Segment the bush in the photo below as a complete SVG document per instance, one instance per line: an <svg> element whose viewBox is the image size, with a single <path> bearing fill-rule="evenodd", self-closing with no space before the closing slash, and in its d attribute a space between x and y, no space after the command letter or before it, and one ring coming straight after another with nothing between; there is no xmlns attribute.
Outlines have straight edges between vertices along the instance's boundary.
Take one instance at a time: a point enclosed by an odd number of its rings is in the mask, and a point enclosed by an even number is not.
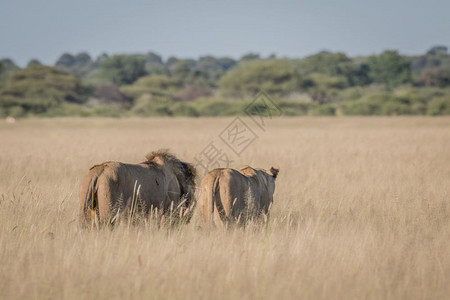
<svg viewBox="0 0 450 300"><path fill-rule="evenodd" d="M130 112L135 115L142 116L149 116L151 113L152 108L151 101L152 96L149 94L144 94L137 99L136 98L135 103Z"/></svg>
<svg viewBox="0 0 450 300"><path fill-rule="evenodd" d="M310 115L317 116L335 116L337 113L337 109L335 104L322 104L324 105L319 105L314 108L311 109Z"/></svg>
<svg viewBox="0 0 450 300"><path fill-rule="evenodd" d="M180 82L177 80L169 77L165 75L157 75L153 74L148 76L143 77L137 80L134 84L121 87L121 92L127 96L136 99L145 94L150 94L156 96L162 96L167 97L173 99L173 97L181 88Z"/></svg>
<svg viewBox="0 0 450 300"><path fill-rule="evenodd" d="M88 89L81 85L80 80L73 75L64 71L54 68L38 65L11 73L8 77L2 84L0 90L0 104L6 111L15 107L21 107L24 113L28 113L37 114L44 113L53 108L64 103L75 103L80 104L86 102Z"/></svg>
<svg viewBox="0 0 450 300"><path fill-rule="evenodd" d="M91 115L88 109L80 105L68 103L66 103L52 108L47 111L43 114L40 116L49 117L58 117L75 116L79 116L84 117L91 116Z"/></svg>
<svg viewBox="0 0 450 300"><path fill-rule="evenodd" d="M116 85L131 84L139 78L146 75L145 61L142 57L138 57L129 55L116 55L107 58L99 65L105 77L107 78Z"/></svg>
<svg viewBox="0 0 450 300"><path fill-rule="evenodd" d="M410 64L406 57L401 55L396 51L388 50L376 56L371 56L367 58L367 63L369 67L370 71L369 72L370 78L373 82L382 83L391 88L397 86L401 84L408 83L412 81Z"/></svg>
<svg viewBox="0 0 450 300"><path fill-rule="evenodd" d="M119 117L122 115L122 111L116 106L103 105L94 108L91 113L91 115L105 117Z"/></svg>
<svg viewBox="0 0 450 300"><path fill-rule="evenodd" d="M189 104L179 103L177 103L173 105L172 110L174 116L178 116L195 117L199 117L200 115L200 113L193 107Z"/></svg>
<svg viewBox="0 0 450 300"><path fill-rule="evenodd" d="M389 116L398 115L407 115L411 113L411 110L409 105L398 101L392 100L391 101L387 101L382 105L381 110L381 114L384 115L391 115Z"/></svg>
<svg viewBox="0 0 450 300"><path fill-rule="evenodd" d="M383 102L376 98L365 97L357 100L344 102L341 107L342 111L344 115L382 115L382 110Z"/></svg>
<svg viewBox="0 0 450 300"><path fill-rule="evenodd" d="M84 106L68 103L64 104L56 107L49 110L44 114L38 116L51 117L64 117L68 116L89 117L99 116L100 117L119 117L123 114L123 110L118 107L120 106L103 105L92 108L88 108Z"/></svg>
<svg viewBox="0 0 450 300"><path fill-rule="evenodd" d="M11 116L15 118L22 117L24 117L26 114L25 110L20 106L13 106L6 110L7 113L6 114L7 116Z"/></svg>
<svg viewBox="0 0 450 300"><path fill-rule="evenodd" d="M286 101L280 101L278 104L283 113L284 116L307 116L310 111L318 106L318 104L310 102L306 102Z"/></svg>
<svg viewBox="0 0 450 300"><path fill-rule="evenodd" d="M136 115L144 117L149 116L173 116L174 114L172 110L173 102L167 99L155 97L149 94L144 94L138 98L135 102L134 106L131 108L130 112L132 115Z"/></svg>
<svg viewBox="0 0 450 300"><path fill-rule="evenodd" d="M95 86L93 96L97 99L99 103L105 104L109 104L120 105L126 107L130 107L131 105L132 99L123 95L117 86L113 84L102 84Z"/></svg>
<svg viewBox="0 0 450 300"><path fill-rule="evenodd" d="M222 99L208 98L200 98L193 102L192 103L193 107L203 116L229 116L243 114L243 108L241 107L242 101L227 101Z"/></svg>
<svg viewBox="0 0 450 300"><path fill-rule="evenodd" d="M298 82L295 72L290 62L285 59L272 59L268 60L258 60L244 61L229 71L221 78L219 83L221 91L225 95L235 97L244 97L257 94L262 89L272 95L286 95L292 92L297 88Z"/></svg>
<svg viewBox="0 0 450 300"><path fill-rule="evenodd" d="M427 115L435 116L438 115L450 115L450 96L443 96L445 97L441 97L433 99L428 105L427 110Z"/></svg>
<svg viewBox="0 0 450 300"><path fill-rule="evenodd" d="M203 87L196 84L190 84L192 85L187 85L179 92L175 95L175 99L182 102L187 101L191 101L199 98L212 96L213 92L210 88Z"/></svg>

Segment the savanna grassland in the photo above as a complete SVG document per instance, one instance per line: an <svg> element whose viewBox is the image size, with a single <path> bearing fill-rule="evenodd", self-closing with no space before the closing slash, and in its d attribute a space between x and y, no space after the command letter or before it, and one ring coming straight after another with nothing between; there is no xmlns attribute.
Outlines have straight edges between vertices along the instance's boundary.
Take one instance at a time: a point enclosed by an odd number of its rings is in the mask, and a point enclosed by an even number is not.
<svg viewBox="0 0 450 300"><path fill-rule="evenodd" d="M216 138L232 118L207 119L31 119L12 124L0 123L0 299L237 299L449 299L450 290L450 118L404 117L406 118L282 118L270 121L264 132L245 119L260 137L237 158ZM281 169L277 182L271 216L266 227L251 226L225 231L204 231L191 225L159 228L152 222L138 226L119 226L113 229L83 230L78 227L78 191L81 178L94 163L111 160L139 163L150 150L169 148L180 158L190 161L213 139L233 158L232 167L237 168L244 164L267 168L276 162Z"/></svg>

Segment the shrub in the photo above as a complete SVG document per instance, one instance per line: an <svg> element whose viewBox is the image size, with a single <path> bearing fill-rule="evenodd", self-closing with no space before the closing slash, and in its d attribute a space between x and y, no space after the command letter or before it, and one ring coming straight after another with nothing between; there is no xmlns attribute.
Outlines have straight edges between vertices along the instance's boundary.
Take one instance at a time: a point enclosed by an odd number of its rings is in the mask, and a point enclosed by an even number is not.
<svg viewBox="0 0 450 300"><path fill-rule="evenodd" d="M24 117L26 114L25 110L20 106L12 106L14 107L10 107L6 112L7 112L6 115L11 116L16 118L20 117Z"/></svg>
<svg viewBox="0 0 450 300"><path fill-rule="evenodd" d="M86 102L88 89L81 85L80 80L73 75L55 68L40 65L36 65L31 67L11 73L2 85L0 89L0 106L6 109L14 107L21 107L24 112L37 114L44 113L48 110L64 103L82 103Z"/></svg>
<svg viewBox="0 0 450 300"><path fill-rule="evenodd" d="M179 101L189 101L204 97L208 97L212 96L213 92L210 88L200 86L196 84L190 84L192 85L187 85L179 92L175 95L175 99Z"/></svg>
<svg viewBox="0 0 450 300"><path fill-rule="evenodd" d="M219 81L220 88L224 95L236 97L245 97L250 95L254 95L262 89L273 95L286 95L294 91L298 83L295 72L290 62L285 59L272 59L268 60L256 60L244 61L229 71Z"/></svg>
<svg viewBox="0 0 450 300"><path fill-rule="evenodd" d="M146 75L145 61L142 57L138 57L129 55L116 55L106 58L100 65L100 67L106 79L107 78L116 85L131 84L135 81L140 77Z"/></svg>
<svg viewBox="0 0 450 300"><path fill-rule="evenodd" d="M317 107L319 105L318 104L310 102L306 102L286 101L280 101L278 104L283 113L283 115L288 116L303 116L308 115L309 111Z"/></svg>
<svg viewBox="0 0 450 300"><path fill-rule="evenodd" d="M311 109L309 114L315 116L335 116L337 112L337 109L335 104L322 104L324 105L319 105Z"/></svg>
<svg viewBox="0 0 450 300"><path fill-rule="evenodd" d="M121 92L117 86L113 84L101 84L94 87L93 97L97 98L100 103L105 104L117 104L129 107L132 101L132 99L128 97L127 97L123 94Z"/></svg>
<svg viewBox="0 0 450 300"><path fill-rule="evenodd" d="M240 101L236 101L232 102L221 99L211 98L200 98L192 103L199 113L203 116L229 116L243 113L243 108L241 112L239 103Z"/></svg>
<svg viewBox="0 0 450 300"><path fill-rule="evenodd" d="M80 116L84 117L92 115L91 114L88 109L80 105L68 103L64 103L64 104L54 107L50 109L40 116L51 117L56 117L75 116Z"/></svg>
<svg viewBox="0 0 450 300"><path fill-rule="evenodd" d="M344 115L382 115L382 109L384 102L390 100L390 95L381 93L379 94L370 95L353 101L348 101L344 102L341 106L342 111Z"/></svg>
<svg viewBox="0 0 450 300"><path fill-rule="evenodd" d="M441 115L450 115L450 96L442 96L444 97L439 97L432 100L428 105L427 110L427 114L432 116Z"/></svg>
<svg viewBox="0 0 450 300"><path fill-rule="evenodd" d="M176 116L196 117L200 117L200 113L193 107L189 104L181 103L177 103L173 105L172 110L173 115Z"/></svg>
<svg viewBox="0 0 450 300"><path fill-rule="evenodd" d="M171 78L165 75L159 75L153 74L141 78L137 80L134 84L121 87L121 92L127 96L136 99L145 94L150 94L156 96L162 96L166 97L173 98L174 94L180 90L181 86L179 81L173 78Z"/></svg>
<svg viewBox="0 0 450 300"><path fill-rule="evenodd" d="M138 98L135 102L134 106L131 108L130 113L134 115L143 116L173 116L173 113L171 109L173 104L170 100L162 98L155 97L149 94L144 94Z"/></svg>
<svg viewBox="0 0 450 300"><path fill-rule="evenodd" d="M411 113L410 107L408 104L393 100L389 100L391 101L387 101L382 105L381 110L381 114L386 115L391 115L389 116L396 115L406 115Z"/></svg>

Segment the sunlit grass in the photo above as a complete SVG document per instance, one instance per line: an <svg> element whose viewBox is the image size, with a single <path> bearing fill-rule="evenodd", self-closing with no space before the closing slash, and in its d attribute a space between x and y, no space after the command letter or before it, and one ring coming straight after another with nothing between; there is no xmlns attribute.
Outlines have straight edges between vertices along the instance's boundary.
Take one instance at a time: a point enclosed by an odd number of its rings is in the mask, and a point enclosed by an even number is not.
<svg viewBox="0 0 450 300"><path fill-rule="evenodd" d="M232 119L220 119L52 119L19 121L15 124L0 124L0 299L66 298L85 299L112 298L251 299L447 299L450 294L450 255L450 118L319 118L279 119L268 122L265 133L246 120L260 137L239 157L235 156L216 137ZM233 157L232 166L237 168L245 164L266 168L276 163L281 166L271 214L266 227L254 224L226 231L199 230L194 223L169 226L152 217L132 226L122 222L112 229L87 230L78 227L78 191L81 178L93 164L110 160L141 162L147 152L160 148L169 148L181 159L191 161L212 139Z"/></svg>

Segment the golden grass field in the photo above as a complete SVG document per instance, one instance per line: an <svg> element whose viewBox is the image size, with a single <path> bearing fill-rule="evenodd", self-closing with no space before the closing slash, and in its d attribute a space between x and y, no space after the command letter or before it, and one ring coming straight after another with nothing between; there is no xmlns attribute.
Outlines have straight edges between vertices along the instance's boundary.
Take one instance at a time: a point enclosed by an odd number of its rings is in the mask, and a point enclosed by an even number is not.
<svg viewBox="0 0 450 300"><path fill-rule="evenodd" d="M15 124L0 123L0 299L348 299L450 299L450 118L403 117L387 118L282 118L270 121L265 132L260 131L246 118L259 137L231 166L237 168L245 164L266 168L277 162L280 168L270 220L266 227L251 226L229 230L201 230L191 225L159 228L150 222L139 226L119 226L113 229L83 230L78 227L78 191L81 178L93 164L110 160L141 162L148 151L169 147L179 158L190 161L212 140L218 141L217 136L232 119L228 118L208 119L63 119L21 120Z"/></svg>

